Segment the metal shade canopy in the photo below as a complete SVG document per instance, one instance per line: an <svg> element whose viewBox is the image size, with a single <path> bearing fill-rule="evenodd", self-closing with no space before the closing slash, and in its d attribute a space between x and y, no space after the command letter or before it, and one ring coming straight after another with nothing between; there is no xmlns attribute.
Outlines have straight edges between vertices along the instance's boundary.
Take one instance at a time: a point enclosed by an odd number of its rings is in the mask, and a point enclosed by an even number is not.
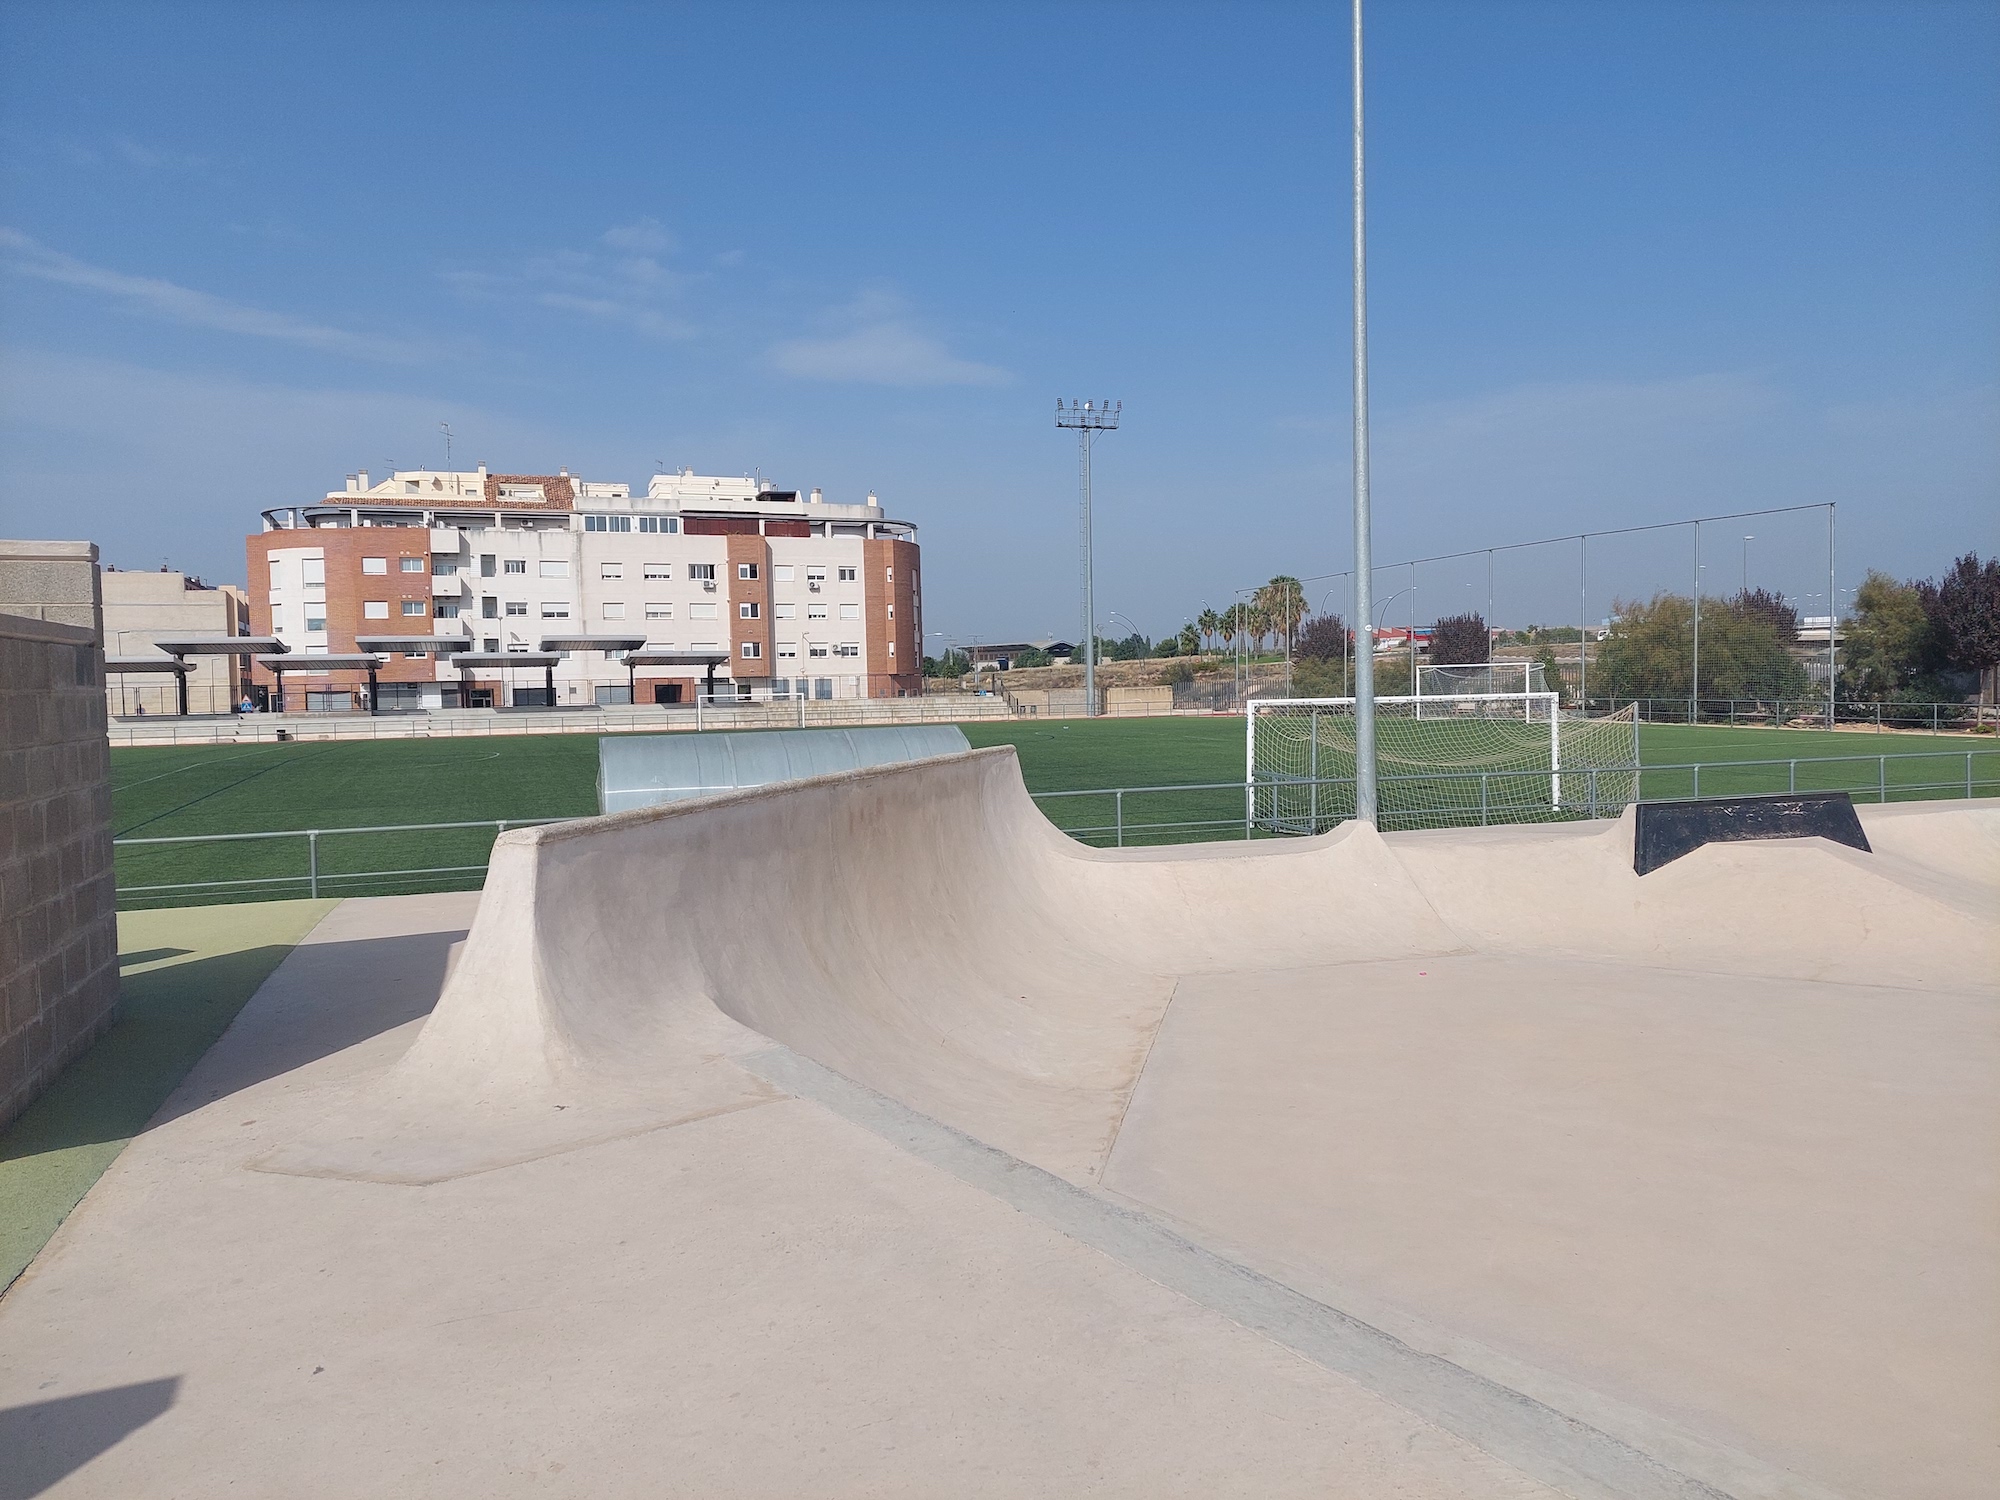
<svg viewBox="0 0 2000 1500"><path fill-rule="evenodd" d="M540 642L540 649L545 652L583 650L623 651L639 650L647 643L644 635L580 635L545 635Z"/></svg>
<svg viewBox="0 0 2000 1500"><path fill-rule="evenodd" d="M383 657L370 653L350 653L352 654L293 655L280 657L260 656L256 658L257 662L276 673L295 672L375 670L385 664Z"/></svg>
<svg viewBox="0 0 2000 1500"><path fill-rule="evenodd" d="M235 636L194 639L158 639L154 642L161 649L177 655L284 655L292 650L284 641L276 637Z"/></svg>
<svg viewBox="0 0 2000 1500"><path fill-rule="evenodd" d="M471 642L464 636L390 635L356 635L355 642L358 650L368 652L420 652L437 655L462 653L469 649Z"/></svg>
<svg viewBox="0 0 2000 1500"><path fill-rule="evenodd" d="M730 659L726 653L696 653L690 652L634 650L623 659L629 667L672 666L691 666L711 668L726 664Z"/></svg>
<svg viewBox="0 0 2000 1500"><path fill-rule="evenodd" d="M192 669L189 663L176 657L156 656L138 657L106 657L105 668L107 674L120 673L166 673L185 674Z"/></svg>
<svg viewBox="0 0 2000 1500"><path fill-rule="evenodd" d="M554 653L503 653L463 652L454 654L449 661L450 666L458 670L516 667L553 667L559 659Z"/></svg>

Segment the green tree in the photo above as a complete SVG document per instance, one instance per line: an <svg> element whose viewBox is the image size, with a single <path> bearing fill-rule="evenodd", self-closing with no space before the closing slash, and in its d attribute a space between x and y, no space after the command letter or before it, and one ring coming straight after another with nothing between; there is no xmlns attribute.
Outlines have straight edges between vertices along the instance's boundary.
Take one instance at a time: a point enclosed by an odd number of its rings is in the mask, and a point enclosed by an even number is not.
<svg viewBox="0 0 2000 1500"><path fill-rule="evenodd" d="M1439 664L1481 664L1488 661L1490 654L1490 635L1484 618L1475 612L1438 619L1433 628L1429 653L1431 662Z"/></svg>
<svg viewBox="0 0 2000 1500"><path fill-rule="evenodd" d="M1219 636L1222 628L1222 618L1213 608L1205 607L1197 618L1196 624L1203 645Z"/></svg>
<svg viewBox="0 0 2000 1500"><path fill-rule="evenodd" d="M1688 596L1662 594L1645 603L1616 603L1612 626L1593 657L1592 690L1616 698L1686 698L1694 691L1694 607ZM1805 696L1807 675L1769 614L1760 608L1740 608L1728 601L1707 601L1701 610L1699 650L1700 692L1703 698L1763 699Z"/></svg>
<svg viewBox="0 0 2000 1500"><path fill-rule="evenodd" d="M1851 698L1865 701L1891 698L1927 665L1927 658L1935 651L1935 640L1920 590L1871 568L1856 594L1855 608L1843 633L1841 688Z"/></svg>
<svg viewBox="0 0 2000 1500"><path fill-rule="evenodd" d="M2000 663L2000 558L1981 561L1975 553L1958 558L1940 581L1916 584L1931 627L1934 649L1945 667L1978 675L1989 692L1991 679Z"/></svg>
<svg viewBox="0 0 2000 1500"><path fill-rule="evenodd" d="M1011 667L1020 669L1046 667L1052 664L1050 653L1040 648L1031 647L1011 657Z"/></svg>
<svg viewBox="0 0 2000 1500"><path fill-rule="evenodd" d="M1200 634L1197 627L1193 622L1183 626L1178 638L1179 654L1183 656L1194 656L1199 653L1201 643Z"/></svg>
<svg viewBox="0 0 2000 1500"><path fill-rule="evenodd" d="M1298 579L1289 575L1277 575L1257 591L1253 601L1262 614L1264 625L1263 633L1269 633L1282 638L1286 655L1290 656L1295 632L1309 611L1303 585Z"/></svg>
<svg viewBox="0 0 2000 1500"><path fill-rule="evenodd" d="M923 659L923 671L925 676L956 680L963 677L970 669L970 657L962 650L950 649L942 659L927 657Z"/></svg>

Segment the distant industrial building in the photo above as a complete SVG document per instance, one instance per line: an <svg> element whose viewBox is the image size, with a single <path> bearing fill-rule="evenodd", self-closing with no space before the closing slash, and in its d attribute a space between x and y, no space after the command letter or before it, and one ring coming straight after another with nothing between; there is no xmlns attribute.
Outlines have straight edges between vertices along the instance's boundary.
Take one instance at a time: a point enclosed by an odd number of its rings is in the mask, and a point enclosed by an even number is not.
<svg viewBox="0 0 2000 1500"><path fill-rule="evenodd" d="M281 641L286 651L252 668L259 700L276 692L281 668L287 708L318 710L592 705L689 702L710 683L729 697L804 696L816 699L916 695L922 691L920 555L913 524L888 518L872 493L864 504L838 504L756 480L679 473L654 475L643 493L569 474L492 474L483 466L471 472L399 471L378 483L362 472L319 501L264 511L264 530L247 538L251 634ZM364 670L377 697L364 706Z"/></svg>

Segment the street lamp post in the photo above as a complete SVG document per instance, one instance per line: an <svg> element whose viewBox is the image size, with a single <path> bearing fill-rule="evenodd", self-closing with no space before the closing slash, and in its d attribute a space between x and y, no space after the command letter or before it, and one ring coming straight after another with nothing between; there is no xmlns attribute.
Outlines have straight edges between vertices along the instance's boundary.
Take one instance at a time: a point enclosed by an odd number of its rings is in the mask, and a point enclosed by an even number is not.
<svg viewBox="0 0 2000 1500"><path fill-rule="evenodd" d="M1352 0L1353 199L1353 522L1356 618L1366 621L1372 613L1372 551L1369 482L1367 355L1362 0ZM1356 745L1356 818L1363 822L1377 823L1373 638L1368 653L1356 652L1357 673L1354 685Z"/></svg>

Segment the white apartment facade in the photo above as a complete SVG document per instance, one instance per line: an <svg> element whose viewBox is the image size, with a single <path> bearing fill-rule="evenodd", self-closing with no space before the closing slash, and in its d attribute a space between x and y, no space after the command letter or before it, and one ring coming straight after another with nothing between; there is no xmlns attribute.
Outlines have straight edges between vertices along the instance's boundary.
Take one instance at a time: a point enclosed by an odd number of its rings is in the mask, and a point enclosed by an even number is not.
<svg viewBox="0 0 2000 1500"><path fill-rule="evenodd" d="M470 472L399 471L377 484L361 473L317 503L266 510L263 531L247 538L252 634L276 636L297 656L388 653L377 673L377 707L502 707L540 704L552 684L555 706L692 701L708 680L707 664L627 665L629 652L713 658L716 689L734 696L879 697L921 693L921 562L913 524L888 518L874 495L854 506L752 480L681 473L655 475L643 491L569 475L497 475L480 468ZM353 670L316 677L304 660L285 672L288 707L360 707ZM443 636L466 651L393 650L383 641Z"/></svg>

